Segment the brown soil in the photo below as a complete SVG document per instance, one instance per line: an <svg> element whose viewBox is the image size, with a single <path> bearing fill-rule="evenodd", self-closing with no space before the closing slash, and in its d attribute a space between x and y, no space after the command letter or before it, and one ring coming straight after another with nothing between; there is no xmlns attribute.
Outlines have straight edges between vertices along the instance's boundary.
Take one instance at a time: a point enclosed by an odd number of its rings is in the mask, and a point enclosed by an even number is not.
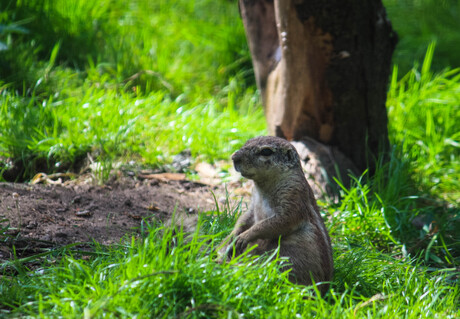
<svg viewBox="0 0 460 319"><path fill-rule="evenodd" d="M61 183L57 185L0 183L0 261L11 260L14 256L13 245L18 258L41 252L45 248L61 246L71 243L96 241L105 245L119 243L122 236L139 233L142 222L165 221L175 210L192 212L207 211L216 208L212 191L220 194L219 188L186 180L148 179L141 181L128 177L121 177L103 186L96 186L92 183L82 182Z"/></svg>

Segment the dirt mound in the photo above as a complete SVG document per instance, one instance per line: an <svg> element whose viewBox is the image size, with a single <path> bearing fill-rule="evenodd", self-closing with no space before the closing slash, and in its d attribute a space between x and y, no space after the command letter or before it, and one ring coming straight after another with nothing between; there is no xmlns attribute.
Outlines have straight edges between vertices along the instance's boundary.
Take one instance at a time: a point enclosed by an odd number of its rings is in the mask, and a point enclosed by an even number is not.
<svg viewBox="0 0 460 319"><path fill-rule="evenodd" d="M123 236L139 232L142 220L151 221L167 219L175 210L194 212L211 210L215 208L215 202L211 191L220 192L214 187L186 180L153 179L141 181L127 177L122 177L103 186L97 186L86 183L75 183L56 185L0 183L0 239L7 239L0 243L0 261L11 259L13 255L12 246L15 245L17 257L26 256L37 252L44 248L94 240L103 244L118 243Z"/></svg>

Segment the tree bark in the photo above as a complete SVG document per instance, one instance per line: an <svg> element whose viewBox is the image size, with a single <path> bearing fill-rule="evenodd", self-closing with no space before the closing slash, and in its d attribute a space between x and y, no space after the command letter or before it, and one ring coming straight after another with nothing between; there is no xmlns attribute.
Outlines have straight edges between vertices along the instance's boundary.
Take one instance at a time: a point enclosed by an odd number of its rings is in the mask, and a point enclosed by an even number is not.
<svg viewBox="0 0 460 319"><path fill-rule="evenodd" d="M306 137L336 148L347 156L361 172L367 168L372 168L379 152L388 148L387 116L385 105L387 85L389 78L391 58L397 41L397 37L388 20L381 0L354 1L350 0L331 0L327 1L311 0L239 0L240 9L253 61L256 82L261 94L270 133L291 140L301 140Z"/></svg>

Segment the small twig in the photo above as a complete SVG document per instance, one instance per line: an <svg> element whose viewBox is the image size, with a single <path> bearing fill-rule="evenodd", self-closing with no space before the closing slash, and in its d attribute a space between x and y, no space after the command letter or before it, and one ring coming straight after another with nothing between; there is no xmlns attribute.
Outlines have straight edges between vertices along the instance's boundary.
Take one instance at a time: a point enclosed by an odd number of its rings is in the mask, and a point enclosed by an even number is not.
<svg viewBox="0 0 460 319"><path fill-rule="evenodd" d="M368 300L357 305L354 310L354 313L355 317L358 310L367 306L372 303L377 301L381 301L386 299L390 296L386 296L379 293L373 296L369 299Z"/></svg>
<svg viewBox="0 0 460 319"><path fill-rule="evenodd" d="M155 77L159 80L162 85L171 92L173 91L173 86L163 78L161 74L157 72L150 70L142 70L134 74L128 78L123 81L126 83L127 83L135 80L144 74Z"/></svg>

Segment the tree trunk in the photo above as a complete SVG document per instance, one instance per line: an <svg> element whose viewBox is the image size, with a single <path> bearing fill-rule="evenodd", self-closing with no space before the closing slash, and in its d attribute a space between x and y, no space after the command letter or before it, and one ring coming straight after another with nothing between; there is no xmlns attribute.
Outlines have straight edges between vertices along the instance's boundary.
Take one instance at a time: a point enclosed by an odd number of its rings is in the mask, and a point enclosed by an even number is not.
<svg viewBox="0 0 460 319"><path fill-rule="evenodd" d="M385 105L387 85L389 78L391 58L397 39L380 0L353 1L349 0L310 1L306 0L240 0L240 9L252 56L256 81L261 94L270 133L291 140L300 140L308 138L338 149L348 157L361 172L368 167L372 168L378 152L388 148L387 117Z"/></svg>

